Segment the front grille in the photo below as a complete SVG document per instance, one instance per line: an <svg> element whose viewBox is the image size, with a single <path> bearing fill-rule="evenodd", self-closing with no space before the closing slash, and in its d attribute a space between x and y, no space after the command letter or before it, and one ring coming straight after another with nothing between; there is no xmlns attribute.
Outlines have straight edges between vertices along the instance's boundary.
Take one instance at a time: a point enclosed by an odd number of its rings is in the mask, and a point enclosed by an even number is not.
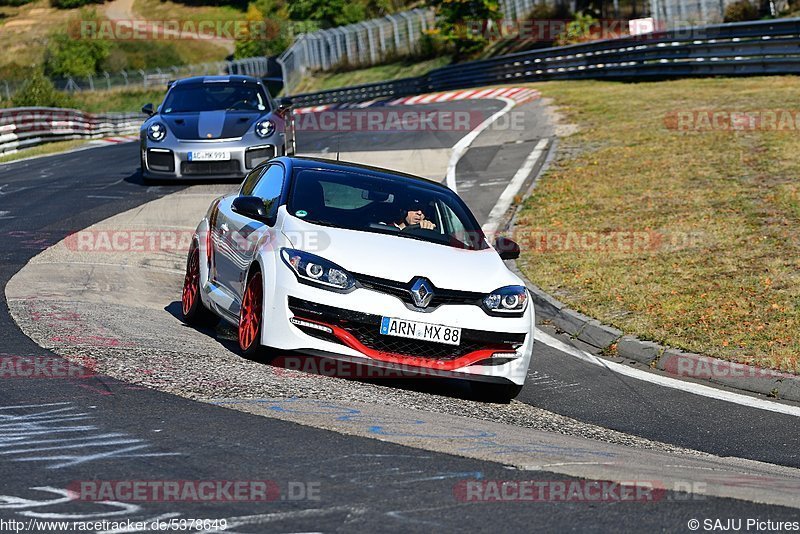
<svg viewBox="0 0 800 534"><path fill-rule="evenodd" d="M249 149L246 150L245 155L245 166L249 169L255 168L259 164L275 156L275 147L270 145L265 147Z"/></svg>
<svg viewBox="0 0 800 534"><path fill-rule="evenodd" d="M364 345L373 350L398 354L446 361L458 358L472 352L490 347L480 343L463 339L459 345L449 345L427 341L379 334L379 325L354 324L347 329ZM505 347L496 347L500 349Z"/></svg>
<svg viewBox="0 0 800 534"><path fill-rule="evenodd" d="M155 171L170 172L174 172L175 168L173 152L168 150L158 150L148 149L147 154L147 164L149 169Z"/></svg>
<svg viewBox="0 0 800 534"><path fill-rule="evenodd" d="M390 294L399 298L404 302L409 304L414 305L413 299L410 289L414 280L404 283L382 278L352 273L360 285L366 288L384 293ZM428 306L429 310L445 304L472 305L480 306L483 297L483 293L452 290L446 289L442 289L433 287L434 296Z"/></svg>
<svg viewBox="0 0 800 534"><path fill-rule="evenodd" d="M445 361L455 359L475 351L484 349L499 350L514 350L525 342L525 334L514 334L491 332L468 329L462 329L460 346L450 345L426 341L379 334L381 316L342 309L310 302L289 296L289 310L299 318L306 318L342 328L354 336L363 345L373 350L409 356ZM315 329L299 327L306 333L316 338L342 343L334 336Z"/></svg>
<svg viewBox="0 0 800 534"><path fill-rule="evenodd" d="M238 160L229 160L227 161L191 162L186 161L181 163L181 175L235 175L241 173Z"/></svg>

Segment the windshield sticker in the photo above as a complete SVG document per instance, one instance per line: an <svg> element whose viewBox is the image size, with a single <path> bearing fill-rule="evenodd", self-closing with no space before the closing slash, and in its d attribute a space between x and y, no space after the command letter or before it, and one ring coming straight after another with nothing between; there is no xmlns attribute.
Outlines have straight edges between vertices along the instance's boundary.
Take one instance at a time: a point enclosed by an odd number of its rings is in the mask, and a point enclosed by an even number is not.
<svg viewBox="0 0 800 534"><path fill-rule="evenodd" d="M307 211L303 210L298 210L295 214L296 216L301 218L306 216L308 215Z"/></svg>

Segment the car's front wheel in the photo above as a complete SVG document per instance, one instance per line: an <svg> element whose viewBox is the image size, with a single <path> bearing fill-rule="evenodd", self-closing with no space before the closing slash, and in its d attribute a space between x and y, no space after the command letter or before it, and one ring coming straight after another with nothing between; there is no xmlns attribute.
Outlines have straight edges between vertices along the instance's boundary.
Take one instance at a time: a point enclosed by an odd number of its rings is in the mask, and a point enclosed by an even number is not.
<svg viewBox="0 0 800 534"><path fill-rule="evenodd" d="M199 250L196 244L193 244L188 255L185 277L182 294L182 312L184 320L187 324L206 327L213 326L219 321L217 316L203 305L200 295L200 273Z"/></svg>
<svg viewBox="0 0 800 534"><path fill-rule="evenodd" d="M252 356L259 352L262 327L262 320L263 284L261 272L255 269L249 276L245 289L239 316L238 333L238 337L240 348L243 354L247 356Z"/></svg>
<svg viewBox="0 0 800 534"><path fill-rule="evenodd" d="M516 397L521 391L523 386L511 383L492 383L488 382L472 381L469 385L474 396L481 400L492 402L507 403Z"/></svg>

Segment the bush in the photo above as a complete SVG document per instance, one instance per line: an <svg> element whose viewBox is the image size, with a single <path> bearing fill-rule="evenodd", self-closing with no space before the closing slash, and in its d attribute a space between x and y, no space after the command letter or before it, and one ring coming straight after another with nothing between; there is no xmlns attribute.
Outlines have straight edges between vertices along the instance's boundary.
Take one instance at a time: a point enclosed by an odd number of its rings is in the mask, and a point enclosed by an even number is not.
<svg viewBox="0 0 800 534"><path fill-rule="evenodd" d="M593 39L592 29L597 27L598 20L588 14L581 12L575 14L573 21L567 24L566 30L558 36L555 42L558 46L580 43Z"/></svg>
<svg viewBox="0 0 800 534"><path fill-rule="evenodd" d="M244 34L236 39L234 58L245 58L259 56L272 56L280 54L291 44L291 38L287 21L263 11L254 3L249 6L245 19L250 23L260 23L252 25L258 33L251 35L248 28Z"/></svg>
<svg viewBox="0 0 800 534"><path fill-rule="evenodd" d="M44 69L47 75L55 77L86 77L97 73L101 64L109 55L111 47L107 41L96 39L74 39L66 34L56 34L50 38L45 52Z"/></svg>
<svg viewBox="0 0 800 534"><path fill-rule="evenodd" d="M133 40L129 41L115 41L111 47L108 54L98 65L98 71L118 72L122 70L132 70L162 68L167 68L184 64L186 62L181 57L175 44L171 42Z"/></svg>
<svg viewBox="0 0 800 534"><path fill-rule="evenodd" d="M0 0L0 6L9 6L16 7L24 5L33 1L35 0Z"/></svg>
<svg viewBox="0 0 800 534"><path fill-rule="evenodd" d="M489 42L481 32L474 32L473 21L481 21L484 25L488 20L497 21L502 17L497 0L431 0L428 4L435 7L437 16L436 31L432 34L452 47L456 61L466 59L484 49Z"/></svg>
<svg viewBox="0 0 800 534"><path fill-rule="evenodd" d="M70 107L72 103L70 98L66 95L56 90L53 84L42 72L37 70L33 72L17 92L12 99L14 106L19 107L39 106L44 107Z"/></svg>
<svg viewBox="0 0 800 534"><path fill-rule="evenodd" d="M63 9L73 9L77 8L91 4L100 4L104 3L104 0L50 0L51 6L56 8Z"/></svg>
<svg viewBox="0 0 800 534"><path fill-rule="evenodd" d="M738 0L726 6L724 13L724 22L739 22L755 20L759 18L758 8L748 0Z"/></svg>

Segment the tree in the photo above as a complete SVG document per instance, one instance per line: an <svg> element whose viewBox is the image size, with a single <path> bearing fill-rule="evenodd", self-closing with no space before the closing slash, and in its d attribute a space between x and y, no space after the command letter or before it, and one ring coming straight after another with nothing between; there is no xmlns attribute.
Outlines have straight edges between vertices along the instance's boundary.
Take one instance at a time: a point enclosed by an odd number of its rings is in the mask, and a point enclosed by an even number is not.
<svg viewBox="0 0 800 534"><path fill-rule="evenodd" d="M13 105L16 107L68 107L70 104L70 99L65 95L57 91L51 81L38 68L32 72L13 98Z"/></svg>
<svg viewBox="0 0 800 534"><path fill-rule="evenodd" d="M66 34L55 34L49 40L45 54L45 71L49 76L62 77L74 76L83 77L96 74L99 66L108 56L110 52L110 44L104 40L90 38L86 39L75 39Z"/></svg>
<svg viewBox="0 0 800 534"><path fill-rule="evenodd" d="M457 60L464 59L483 49L489 43L482 31L476 31L477 28L486 29L491 20L492 25L502 18L497 0L432 0L428 2L437 10L437 32L440 38L453 47Z"/></svg>
<svg viewBox="0 0 800 534"><path fill-rule="evenodd" d="M289 25L286 16L285 5L274 0L260 0L249 5L245 18L248 24L242 35L237 36L234 55L237 58L278 55L288 47L292 39Z"/></svg>
<svg viewBox="0 0 800 534"><path fill-rule="evenodd" d="M292 20L299 21L311 21L316 22L323 26L340 26L354 23L365 19L367 15L367 10L364 2L349 0L294 0L288 4L289 15Z"/></svg>

